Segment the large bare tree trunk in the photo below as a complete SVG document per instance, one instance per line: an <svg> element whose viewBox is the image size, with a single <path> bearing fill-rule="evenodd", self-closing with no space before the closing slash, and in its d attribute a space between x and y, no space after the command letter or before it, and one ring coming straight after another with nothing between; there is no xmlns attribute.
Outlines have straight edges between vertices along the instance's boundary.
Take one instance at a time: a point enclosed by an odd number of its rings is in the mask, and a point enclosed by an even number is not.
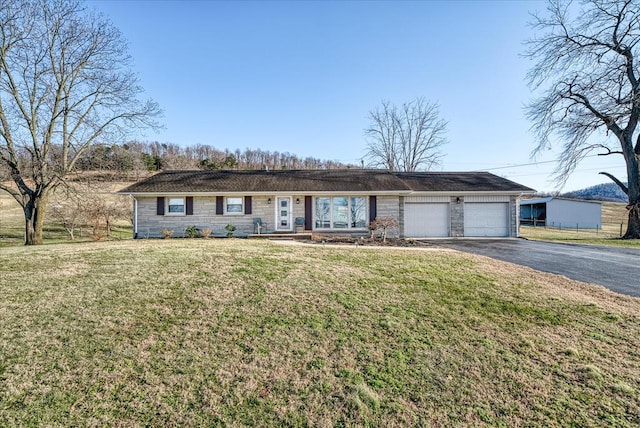
<svg viewBox="0 0 640 428"><path fill-rule="evenodd" d="M628 223L627 230L622 239L640 239L640 203L636 202L635 204L631 204L627 207L629 212L628 215Z"/></svg>
<svg viewBox="0 0 640 428"><path fill-rule="evenodd" d="M25 245L39 245L43 243L43 229L46 206L46 195L30 195L23 208L25 219Z"/></svg>

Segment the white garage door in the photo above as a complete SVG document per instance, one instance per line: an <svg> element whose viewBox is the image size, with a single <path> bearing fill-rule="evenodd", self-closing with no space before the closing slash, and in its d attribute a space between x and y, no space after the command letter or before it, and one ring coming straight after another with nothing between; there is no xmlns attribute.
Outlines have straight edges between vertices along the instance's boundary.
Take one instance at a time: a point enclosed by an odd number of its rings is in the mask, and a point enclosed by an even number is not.
<svg viewBox="0 0 640 428"><path fill-rule="evenodd" d="M504 237L509 236L509 207L508 203L465 203L464 208L464 235L468 237Z"/></svg>
<svg viewBox="0 0 640 428"><path fill-rule="evenodd" d="M449 217L449 203L405 203L405 236L414 238L429 237L445 237L449 236L449 228L450 224Z"/></svg>

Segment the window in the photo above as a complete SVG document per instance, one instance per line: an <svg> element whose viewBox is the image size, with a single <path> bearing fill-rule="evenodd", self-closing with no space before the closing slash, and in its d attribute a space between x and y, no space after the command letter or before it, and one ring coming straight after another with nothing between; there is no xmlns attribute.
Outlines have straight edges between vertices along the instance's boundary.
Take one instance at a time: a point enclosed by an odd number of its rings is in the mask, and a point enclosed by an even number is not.
<svg viewBox="0 0 640 428"><path fill-rule="evenodd" d="M319 197L315 199L315 228L331 228L330 215L330 198L326 197Z"/></svg>
<svg viewBox="0 0 640 428"><path fill-rule="evenodd" d="M181 215L185 214L185 199L183 198L169 198L168 201L168 208L167 210L169 215Z"/></svg>
<svg viewBox="0 0 640 428"><path fill-rule="evenodd" d="M320 229L362 229L367 227L366 214L366 197L353 197L339 196L337 197L319 197L315 198L315 228Z"/></svg>
<svg viewBox="0 0 640 428"><path fill-rule="evenodd" d="M333 219L332 217L333 228L347 228L349 219L348 208L348 197L334 197L332 202L333 204Z"/></svg>
<svg viewBox="0 0 640 428"><path fill-rule="evenodd" d="M241 197L227 197L226 200L226 213L231 214L242 214L243 212L243 198Z"/></svg>
<svg viewBox="0 0 640 428"><path fill-rule="evenodd" d="M366 205L366 199L363 197L351 197L350 200L350 226L353 228L367 228Z"/></svg>

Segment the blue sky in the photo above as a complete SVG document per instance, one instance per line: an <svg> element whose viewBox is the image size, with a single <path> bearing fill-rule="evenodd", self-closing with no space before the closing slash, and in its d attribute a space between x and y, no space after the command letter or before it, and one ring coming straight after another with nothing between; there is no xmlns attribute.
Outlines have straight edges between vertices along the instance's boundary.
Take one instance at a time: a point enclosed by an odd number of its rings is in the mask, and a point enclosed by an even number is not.
<svg viewBox="0 0 640 428"><path fill-rule="evenodd" d="M122 32L129 44L135 67L148 96L159 102L164 111L164 130L144 135L143 139L184 145L207 144L223 149L261 149L359 164L367 146L362 131L369 124L368 113L386 99L397 105L421 96L440 105L441 117L450 123L441 171L487 170L544 192L557 189L551 179L554 151L532 160L529 155L536 144L522 108L532 96L524 78L530 62L522 56L523 42L531 33L529 12L545 9L541 1L352 1L234 1L92 1L88 3L109 18ZM563 189L572 190L607 181L596 173L604 169L624 177L624 164L621 159L592 157L582 164Z"/></svg>

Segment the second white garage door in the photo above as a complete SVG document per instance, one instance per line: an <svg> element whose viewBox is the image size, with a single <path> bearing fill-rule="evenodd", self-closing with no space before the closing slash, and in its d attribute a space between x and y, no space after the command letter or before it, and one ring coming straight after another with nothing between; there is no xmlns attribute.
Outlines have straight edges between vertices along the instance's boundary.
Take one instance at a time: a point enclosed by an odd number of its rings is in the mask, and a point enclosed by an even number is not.
<svg viewBox="0 0 640 428"><path fill-rule="evenodd" d="M505 237L509 236L509 203L465 203L464 208L464 235L468 237Z"/></svg>
<svg viewBox="0 0 640 428"><path fill-rule="evenodd" d="M405 236L414 238L431 237L448 237L450 224L449 215L449 203L405 203Z"/></svg>

